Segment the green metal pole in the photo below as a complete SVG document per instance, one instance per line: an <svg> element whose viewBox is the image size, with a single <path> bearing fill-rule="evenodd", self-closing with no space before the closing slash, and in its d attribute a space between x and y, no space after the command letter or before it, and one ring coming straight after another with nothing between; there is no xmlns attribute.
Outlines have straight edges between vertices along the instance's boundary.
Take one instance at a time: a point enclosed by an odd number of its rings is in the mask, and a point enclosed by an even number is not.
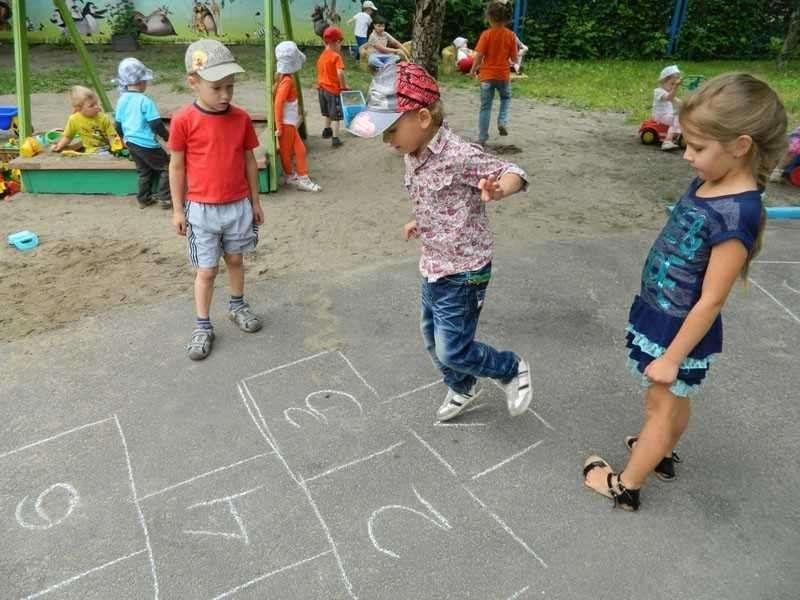
<svg viewBox="0 0 800 600"><path fill-rule="evenodd" d="M53 0L54 4L58 8L70 37L77 50L83 64L86 73L92 84L104 110L108 113L113 113L113 108L95 69L87 50L79 33L70 12L65 3L65 0Z"/></svg>
<svg viewBox="0 0 800 600"><path fill-rule="evenodd" d="M281 0L281 6L283 19L284 31L288 40L294 41L289 0ZM294 82L297 89L300 114L304 116L304 102L299 72L294 75ZM298 131L302 139L306 139L307 134L305 119L304 117Z"/></svg>
<svg viewBox="0 0 800 600"><path fill-rule="evenodd" d="M267 151L269 159L269 191L274 193L277 189L277 156L275 132L273 86L275 71L273 44L273 0L265 0L264 20L265 46L266 93L267 145Z"/></svg>
<svg viewBox="0 0 800 600"><path fill-rule="evenodd" d="M18 116L20 145L29 136L33 133L32 127L30 97L28 48L27 37L25 4L24 0L13 0L12 9L12 23L14 47L16 92Z"/></svg>

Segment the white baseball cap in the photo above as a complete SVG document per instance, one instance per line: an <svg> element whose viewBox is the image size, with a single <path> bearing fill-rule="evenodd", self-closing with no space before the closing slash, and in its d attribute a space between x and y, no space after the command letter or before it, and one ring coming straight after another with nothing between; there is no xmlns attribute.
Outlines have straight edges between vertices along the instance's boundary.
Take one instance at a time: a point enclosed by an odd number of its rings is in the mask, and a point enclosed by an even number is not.
<svg viewBox="0 0 800 600"><path fill-rule="evenodd" d="M659 81L662 81L668 77L680 73L678 66L673 64L666 67L662 70L659 77Z"/></svg>
<svg viewBox="0 0 800 600"><path fill-rule="evenodd" d="M375 11L378 11L378 9L374 3L370 0L365 0L362 5L362 9L371 9Z"/></svg>

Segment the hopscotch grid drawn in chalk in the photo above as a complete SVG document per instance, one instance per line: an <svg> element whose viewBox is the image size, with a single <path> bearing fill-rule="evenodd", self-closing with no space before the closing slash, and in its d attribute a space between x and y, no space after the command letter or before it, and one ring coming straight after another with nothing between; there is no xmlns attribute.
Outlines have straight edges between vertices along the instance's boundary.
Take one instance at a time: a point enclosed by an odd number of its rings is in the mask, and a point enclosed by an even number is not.
<svg viewBox="0 0 800 600"><path fill-rule="evenodd" d="M419 392L434 386L443 382L441 378L437 380L414 389L400 394L383 401L380 403L384 404L405 398Z"/></svg>
<svg viewBox="0 0 800 600"><path fill-rule="evenodd" d="M316 475L302 479L303 483L306 483L320 478L369 460L378 456L392 451L398 447L403 445L406 442L402 441L384 449L363 457L353 460L341 465L334 467Z"/></svg>
<svg viewBox="0 0 800 600"><path fill-rule="evenodd" d="M243 391L246 393L241 395L245 407L259 432L275 454L291 478L302 490L314 512L330 546L342 579L348 594L353 600L358 600L346 572L335 542L328 526L323 517L306 484L301 481L291 468L281 452L277 442L273 437L265 420L246 383L242 380ZM259 416L257 421L253 408Z"/></svg>
<svg viewBox="0 0 800 600"><path fill-rule="evenodd" d="M134 502L138 515L139 521L143 531L153 580L154 600L158 600L159 596L159 589L157 573L152 547L147 526L137 493L133 474L132 465L126 439L118 417L115 413L113 416L123 446L128 472L128 477Z"/></svg>
<svg viewBox="0 0 800 600"><path fill-rule="evenodd" d="M754 285L772 300L776 304L786 312L792 319L798 323L800 323L800 318L787 307L771 293L767 289L757 282L751 277L748 277L748 281Z"/></svg>
<svg viewBox="0 0 800 600"><path fill-rule="evenodd" d="M541 444L545 440L540 440L507 458L499 463L480 472L472 476L472 480L475 480L491 472L520 457Z"/></svg>
<svg viewBox="0 0 800 600"><path fill-rule="evenodd" d="M338 355L345 361L352 371L358 378L375 396L378 401L381 400L380 396L374 387L367 382L366 380L354 366L350 360L341 352L339 350Z"/></svg>
<svg viewBox="0 0 800 600"><path fill-rule="evenodd" d="M23 528L35 530L46 530L61 523L68 518L79 503L80 499L77 491L72 485L65 483L57 483L52 485L39 494L34 504L34 510L37 516L45 524L32 523L25 519L22 513L28 497L27 495L18 503L15 512L15 516L17 521ZM66 489L70 496L65 514L53 521L42 506L43 499L49 495L55 488Z"/></svg>
<svg viewBox="0 0 800 600"><path fill-rule="evenodd" d="M412 489L417 499L428 511L433 517L409 506L401 505L384 505L372 512L367 522L368 526L368 535L374 547L379 551L393 558L397 559L401 558L398 554L379 544L375 535L375 520L383 513L390 510L397 511L406 511L419 516L428 521L440 529L446 531L451 531L453 528L445 517L438 511L425 499L420 495L416 488L412 486Z"/></svg>
<svg viewBox="0 0 800 600"><path fill-rule="evenodd" d="M415 431L411 428L407 427L408 431L430 452L431 452L438 461L445 466L448 470L453 476L457 477L457 473L455 469L451 466L449 462L444 459L436 450Z"/></svg>
<svg viewBox="0 0 800 600"><path fill-rule="evenodd" d="M139 498L139 502L159 495L164 493L217 473L225 471L255 460L272 455L274 451L261 453L228 465L211 470L188 479L144 495Z"/></svg>
<svg viewBox="0 0 800 600"><path fill-rule="evenodd" d="M257 583L282 572L295 568L330 554L334 551L331 550L327 550L318 554L285 566L260 576L242 584L215 597L213 600L221 600L230 596Z"/></svg>
<svg viewBox="0 0 800 600"><path fill-rule="evenodd" d="M330 351L322 351L315 354L269 369L247 377L242 380L243 382L272 373L276 371L308 361L330 353Z"/></svg>
<svg viewBox="0 0 800 600"><path fill-rule="evenodd" d="M52 436L26 445L4 453L0 453L0 459L1 459L19 452L42 444L59 438L78 431L84 429L99 425L113 420L113 417L109 417L94 422L79 426Z"/></svg>
<svg viewBox="0 0 800 600"><path fill-rule="evenodd" d="M146 548L118 558L71 577L37 592L24 597L23 600L31 600L42 596L74 582L86 576L126 560L148 552Z"/></svg>
<svg viewBox="0 0 800 600"><path fill-rule="evenodd" d="M482 509L485 512L493 518L501 527L508 534L519 544L534 558L541 564L543 568L548 568L548 566L542 558L504 522L499 516L489 509L487 505L467 487L463 486L464 489Z"/></svg>

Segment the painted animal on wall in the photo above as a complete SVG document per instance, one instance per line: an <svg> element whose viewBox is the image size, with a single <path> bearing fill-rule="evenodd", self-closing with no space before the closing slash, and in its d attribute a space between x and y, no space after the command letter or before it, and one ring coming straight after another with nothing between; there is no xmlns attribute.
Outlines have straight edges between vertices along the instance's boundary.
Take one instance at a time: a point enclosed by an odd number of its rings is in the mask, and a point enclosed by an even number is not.
<svg viewBox="0 0 800 600"><path fill-rule="evenodd" d="M205 4L198 2L194 2L192 10L192 16L191 29L200 34L217 36L218 31L216 21L209 7Z"/></svg>
<svg viewBox="0 0 800 600"><path fill-rule="evenodd" d="M164 36L177 35L173 25L168 17L172 13L167 6L161 6L147 15L138 11L134 11L134 20L138 29L141 33L153 36Z"/></svg>
<svg viewBox="0 0 800 600"><path fill-rule="evenodd" d="M105 19L108 9L99 9L92 1L84 3L81 7L76 3L71 4L69 9L77 30L81 35L90 36L98 31L100 25L99 19ZM54 24L64 33L66 28L63 18L58 9L55 9L51 15L50 22Z"/></svg>

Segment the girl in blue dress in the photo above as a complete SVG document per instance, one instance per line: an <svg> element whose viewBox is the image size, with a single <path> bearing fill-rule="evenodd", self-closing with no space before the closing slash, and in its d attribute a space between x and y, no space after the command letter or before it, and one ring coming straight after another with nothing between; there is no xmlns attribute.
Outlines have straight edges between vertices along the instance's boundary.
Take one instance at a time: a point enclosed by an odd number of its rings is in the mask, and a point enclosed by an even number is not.
<svg viewBox="0 0 800 600"><path fill-rule="evenodd" d="M684 102L679 116L687 146L683 157L697 170L697 176L677 205L650 251L642 272L641 288L630 309L627 338L629 368L646 387L644 423L638 435L624 440L631 453L627 465L617 473L600 456L589 456L583 467L585 486L615 500L615 506L629 510L638 510L640 489L651 471L666 480L674 479L674 449L689 421L691 396L698 391L715 357L722 350L722 325L721 310L738 276L746 279L748 265L759 250L766 218L761 196L771 172L786 148L787 117L779 97L767 84L747 74L732 73L715 77Z"/></svg>

